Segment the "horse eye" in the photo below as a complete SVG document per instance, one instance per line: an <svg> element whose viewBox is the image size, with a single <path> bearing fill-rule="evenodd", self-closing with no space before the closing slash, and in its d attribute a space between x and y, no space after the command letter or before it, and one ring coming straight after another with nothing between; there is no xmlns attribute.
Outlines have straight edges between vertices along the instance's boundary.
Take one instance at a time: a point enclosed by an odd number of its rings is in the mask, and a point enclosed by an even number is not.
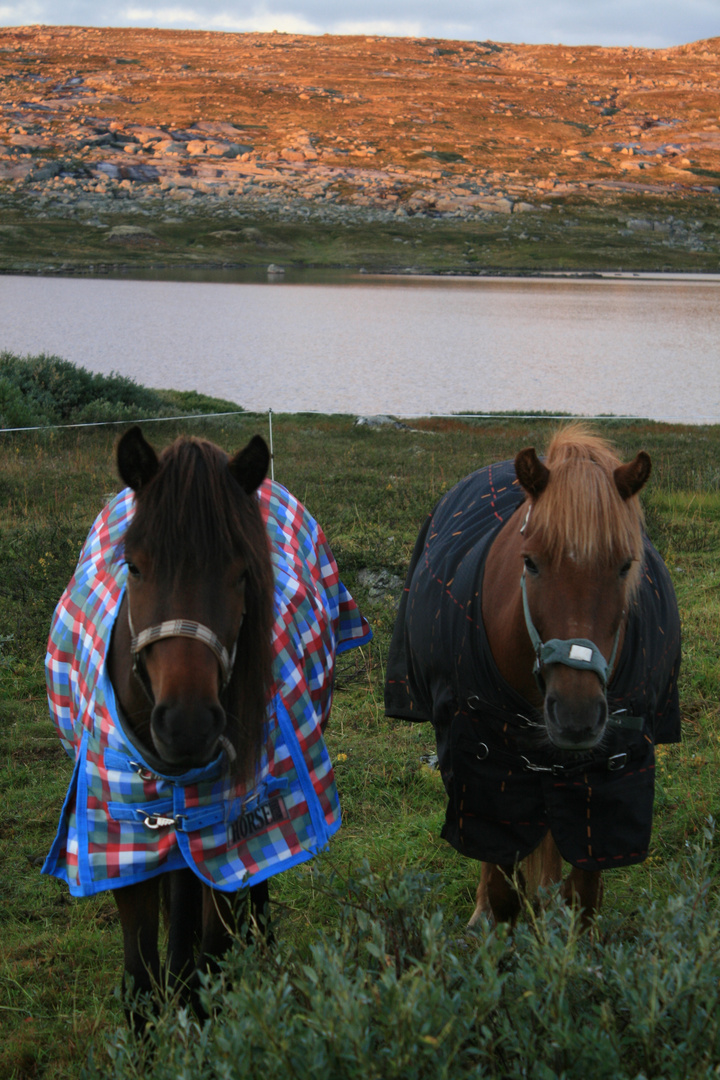
<svg viewBox="0 0 720 1080"><path fill-rule="evenodd" d="M136 564L128 560L127 559L126 563L128 570L129 575L135 578L140 578L140 571Z"/></svg>
<svg viewBox="0 0 720 1080"><path fill-rule="evenodd" d="M623 579L627 577L631 569L633 561L632 559L629 559L621 566L619 574L620 578Z"/></svg>
<svg viewBox="0 0 720 1080"><path fill-rule="evenodd" d="M523 559L525 567L529 574L536 575L540 572L539 571L537 566L533 559L528 556L524 556Z"/></svg>

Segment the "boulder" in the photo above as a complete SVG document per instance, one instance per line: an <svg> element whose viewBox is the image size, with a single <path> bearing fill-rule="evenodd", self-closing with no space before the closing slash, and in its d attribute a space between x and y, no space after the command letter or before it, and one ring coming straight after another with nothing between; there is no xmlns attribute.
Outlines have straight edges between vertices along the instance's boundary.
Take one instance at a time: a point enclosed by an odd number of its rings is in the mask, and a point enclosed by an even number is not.
<svg viewBox="0 0 720 1080"><path fill-rule="evenodd" d="M155 166L142 164L136 165L120 165L120 175L126 180L144 183L157 182L160 175L158 170Z"/></svg>
<svg viewBox="0 0 720 1080"><path fill-rule="evenodd" d="M40 165L35 165L31 170L27 178L30 181L42 181L50 179L56 176L60 173L62 168L61 164L55 161L51 161Z"/></svg>
<svg viewBox="0 0 720 1080"><path fill-rule="evenodd" d="M488 197L475 198L473 201L475 206L482 211L506 214L511 214L513 207L513 202L509 198L502 196L486 196Z"/></svg>
<svg viewBox="0 0 720 1080"><path fill-rule="evenodd" d="M188 155L187 145L185 143L171 139L166 139L155 144L154 149L154 153L166 156L176 156L180 157Z"/></svg>
<svg viewBox="0 0 720 1080"><path fill-rule="evenodd" d="M126 225L120 225L112 228L105 238L107 242L113 243L130 244L157 244L159 241L155 234L150 230L140 226Z"/></svg>
<svg viewBox="0 0 720 1080"><path fill-rule="evenodd" d="M632 231L654 231L654 224L652 220L637 218L632 218L627 220L626 224L628 229Z"/></svg>
<svg viewBox="0 0 720 1080"><path fill-rule="evenodd" d="M233 125L229 123L209 121L203 121L193 124L189 131L203 133L204 137L212 136L231 139L235 136L241 134L240 130Z"/></svg>
<svg viewBox="0 0 720 1080"><path fill-rule="evenodd" d="M397 592L403 585L401 578L386 569L374 570L368 568L358 571L358 581L361 586L367 588L370 602L378 602Z"/></svg>
<svg viewBox="0 0 720 1080"><path fill-rule="evenodd" d="M110 179L120 179L120 170L119 166L112 162L100 162L94 168L93 172L101 177L106 177Z"/></svg>
<svg viewBox="0 0 720 1080"><path fill-rule="evenodd" d="M376 414L378 415L358 416L355 422L356 426L367 426L371 428L377 428L391 426L397 429L405 429L408 427L390 415L382 414Z"/></svg>
<svg viewBox="0 0 720 1080"><path fill-rule="evenodd" d="M48 149L50 145L47 136L43 135L32 135L25 133L21 134L14 134L10 136L8 141L14 148L20 152L27 152L36 151L42 148Z"/></svg>
<svg viewBox="0 0 720 1080"><path fill-rule="evenodd" d="M197 156L205 154L207 143L205 140L195 139L189 141L185 144L187 153L192 156Z"/></svg>
<svg viewBox="0 0 720 1080"><path fill-rule="evenodd" d="M126 130L133 135L142 143L146 143L153 140L164 140L168 138L168 133L160 127L140 125L128 125Z"/></svg>
<svg viewBox="0 0 720 1080"><path fill-rule="evenodd" d="M209 156L216 157L235 158L240 154L241 150L239 144L220 141L208 141L205 145L205 154Z"/></svg>

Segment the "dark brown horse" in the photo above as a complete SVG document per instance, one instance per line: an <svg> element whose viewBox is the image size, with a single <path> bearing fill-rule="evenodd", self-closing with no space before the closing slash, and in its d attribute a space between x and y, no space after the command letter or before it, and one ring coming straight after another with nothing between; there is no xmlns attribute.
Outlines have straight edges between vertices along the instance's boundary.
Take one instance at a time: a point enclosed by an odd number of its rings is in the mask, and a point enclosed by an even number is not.
<svg viewBox="0 0 720 1080"><path fill-rule="evenodd" d="M268 877L316 854L339 825L340 817L332 770L321 733L329 714L335 652L372 636L339 579L322 531L302 506L280 485L264 480L269 459L266 443L257 436L233 458L206 440L180 439L158 456L136 427L122 436L117 449L118 472L127 487L98 517L52 623L47 665L50 704L61 738L76 764L58 835L44 870L65 879L77 896L113 889L122 924L126 980L141 995L165 986L197 1001L197 973L212 968L227 949L244 915L243 899L250 895L251 921L267 929ZM169 902L168 956L163 969L157 947L162 893Z"/></svg>
<svg viewBox="0 0 720 1080"><path fill-rule="evenodd" d="M135 738L162 761L164 772L181 771L206 765L217 754L221 741L229 738L234 767L241 777L250 780L256 768L271 678L272 572L264 527L254 494L267 473L269 455L264 440L257 438L225 464L222 453L210 443L185 441L160 460L136 428L129 431L118 443L117 462L121 479L136 493L136 510L125 537L124 552L128 571L127 586L112 637L106 664L118 703ZM224 894L203 885L190 869L173 870L165 883L159 876L114 890L122 926L126 974L137 993L161 985L158 937L161 883L167 888L169 921L167 979L170 992L213 964L226 951L237 928L237 894ZM258 922L267 918L268 887L266 882L250 889L251 917ZM181 636L172 629L153 636L149 628L168 626L177 620L184 624ZM194 949L199 936L199 956L195 961ZM211 637L194 630L208 628Z"/></svg>
<svg viewBox="0 0 720 1080"><path fill-rule="evenodd" d="M497 921L515 921L525 883L544 885L560 880L563 855L573 866L560 892L582 908L586 922L600 904L602 868L640 862L647 853L652 811L653 743L680 738L676 682L679 665L679 624L673 591L664 565L644 535L638 495L650 475L650 458L642 450L633 461L623 465L608 444L577 425L557 433L543 462L530 447L514 459L473 474L447 494L423 527L414 554L388 660L387 714L434 723L449 806L443 834L460 852L484 861L472 923L487 912Z"/></svg>

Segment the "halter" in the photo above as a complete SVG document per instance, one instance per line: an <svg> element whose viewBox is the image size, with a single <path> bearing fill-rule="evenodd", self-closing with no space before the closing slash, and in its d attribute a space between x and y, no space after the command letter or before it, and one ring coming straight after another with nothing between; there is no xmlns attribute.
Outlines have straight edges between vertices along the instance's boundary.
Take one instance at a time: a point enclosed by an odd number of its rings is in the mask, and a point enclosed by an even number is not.
<svg viewBox="0 0 720 1080"><path fill-rule="evenodd" d="M147 688L139 658L141 651L149 645L163 638L182 637L198 640L211 649L218 661L222 673L221 694L227 687L231 678L237 651L237 637L230 654L212 629L196 621L184 619L170 620L143 630L137 635L132 620L129 598L127 607L128 621L131 637L130 649L132 656L133 672L147 693ZM243 622L242 617L238 634Z"/></svg>
<svg viewBox="0 0 720 1080"><path fill-rule="evenodd" d="M540 691L544 694L545 688L541 673L543 667L550 664L562 664L569 667L594 672L598 677L605 692L608 681L608 674L612 672L618 648L622 620L616 632L610 658L608 662L595 644L591 640L578 638L568 639L551 639L547 642L543 643L537 630L533 623L527 598L525 569L521 577L521 589L525 622L536 656L533 672Z"/></svg>

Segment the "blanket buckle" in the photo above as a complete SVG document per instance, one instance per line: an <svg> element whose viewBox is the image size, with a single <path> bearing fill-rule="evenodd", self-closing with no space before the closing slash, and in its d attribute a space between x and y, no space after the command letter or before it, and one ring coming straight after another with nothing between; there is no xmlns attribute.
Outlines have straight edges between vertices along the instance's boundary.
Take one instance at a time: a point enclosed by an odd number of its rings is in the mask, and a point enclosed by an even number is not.
<svg viewBox="0 0 720 1080"><path fill-rule="evenodd" d="M129 762L130 766L134 768L141 780L148 782L159 779L159 777L145 766L135 760Z"/></svg>
<svg viewBox="0 0 720 1080"><path fill-rule="evenodd" d="M143 823L147 828L155 830L176 824L175 819L161 816L144 816Z"/></svg>
<svg viewBox="0 0 720 1080"><path fill-rule="evenodd" d="M548 773L554 776L560 776L565 775L567 771L566 767L560 764L554 764L547 766L537 764L532 762L525 756L521 755L524 771L543 773Z"/></svg>

